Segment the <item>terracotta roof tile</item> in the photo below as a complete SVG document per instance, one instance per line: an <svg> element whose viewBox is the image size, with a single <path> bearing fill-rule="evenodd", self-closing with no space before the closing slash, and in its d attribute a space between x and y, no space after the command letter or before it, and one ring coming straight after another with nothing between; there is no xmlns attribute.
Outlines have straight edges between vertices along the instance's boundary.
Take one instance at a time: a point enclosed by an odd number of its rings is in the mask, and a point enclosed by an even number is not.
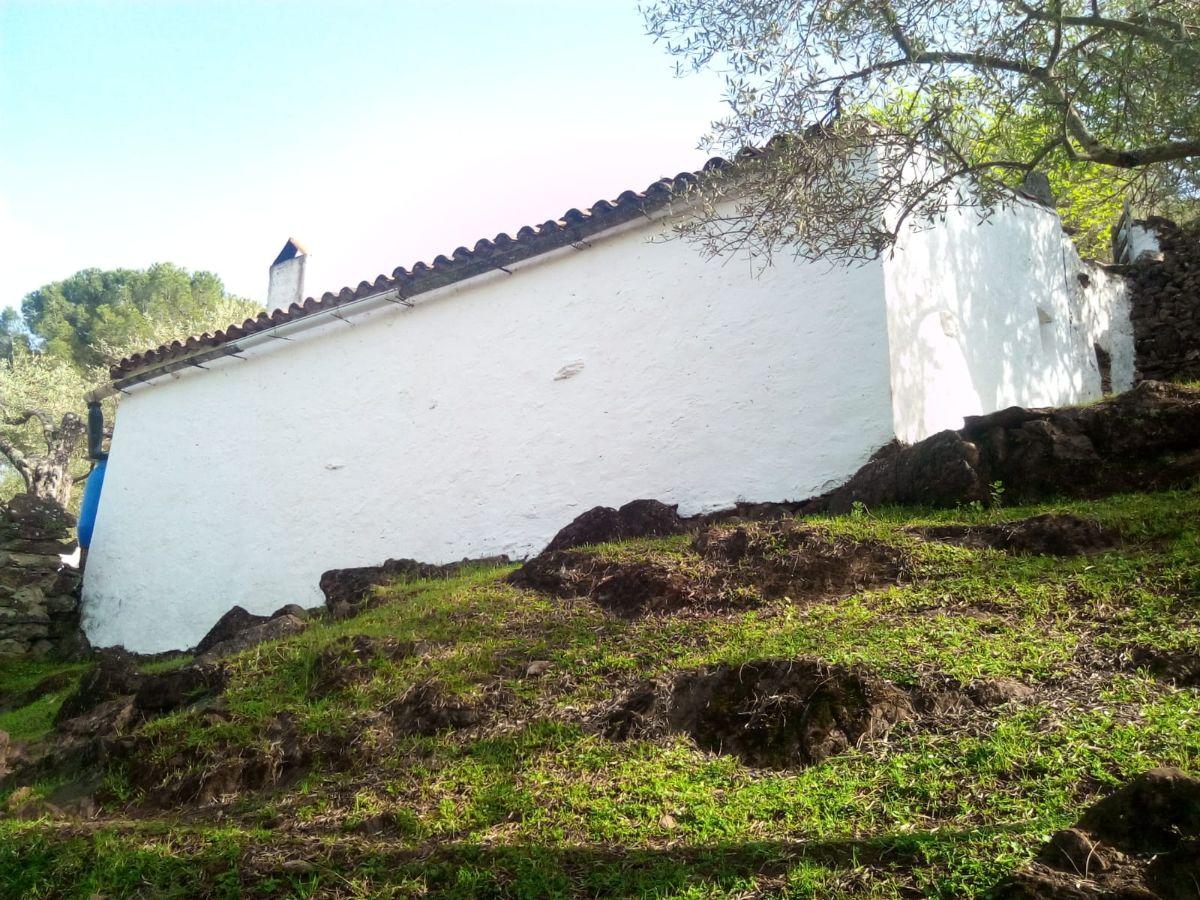
<svg viewBox="0 0 1200 900"><path fill-rule="evenodd" d="M570 208L559 219L520 228L514 237L502 232L491 239L482 238L471 247L458 246L449 257L440 254L429 264L419 260L408 269L398 266L389 277L381 274L372 282L362 281L356 288L344 287L336 295L328 291L318 300L311 297L284 310L277 310L215 332L178 341L127 357L109 369L116 386L140 380L158 370L171 370L219 355L223 345L291 321L392 289L407 298L568 245L631 220L663 205L676 192L695 183L702 173L727 169L732 163L720 157L709 160L700 172L682 172L672 178L659 179L640 192L625 190L613 200L600 199L587 209ZM763 151L749 150L752 157Z"/></svg>

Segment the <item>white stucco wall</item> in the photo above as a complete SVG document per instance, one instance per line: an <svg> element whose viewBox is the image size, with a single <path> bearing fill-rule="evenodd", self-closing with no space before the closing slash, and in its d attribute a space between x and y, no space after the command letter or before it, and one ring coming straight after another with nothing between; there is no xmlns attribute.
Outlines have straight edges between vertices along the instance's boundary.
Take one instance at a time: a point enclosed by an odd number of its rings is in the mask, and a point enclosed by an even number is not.
<svg viewBox="0 0 1200 900"><path fill-rule="evenodd" d="M318 578L323 571L404 556L435 562L500 553L521 556L539 550L557 530L588 507L650 497L677 504L686 515L738 501L809 497L846 479L893 433L882 264L837 270L784 260L755 278L747 260L704 260L685 242L649 242L659 226L648 224L593 239L590 249L566 249L428 296L408 311L392 306L356 318L353 326L336 321L227 360L137 389L121 403L84 586L84 624L92 643L149 652L193 645L233 603L264 614L286 603L319 604Z"/></svg>
<svg viewBox="0 0 1200 900"><path fill-rule="evenodd" d="M896 435L910 443L943 429L962 427L964 416L984 413L1014 405L1039 406L1070 404L1098 398L1102 384L1093 344L1099 344L1111 353L1113 388L1119 391L1133 384L1133 344L1124 281L1081 259L1054 213L1037 204L1021 201L980 223L976 210L951 210L934 228L909 227L884 263Z"/></svg>

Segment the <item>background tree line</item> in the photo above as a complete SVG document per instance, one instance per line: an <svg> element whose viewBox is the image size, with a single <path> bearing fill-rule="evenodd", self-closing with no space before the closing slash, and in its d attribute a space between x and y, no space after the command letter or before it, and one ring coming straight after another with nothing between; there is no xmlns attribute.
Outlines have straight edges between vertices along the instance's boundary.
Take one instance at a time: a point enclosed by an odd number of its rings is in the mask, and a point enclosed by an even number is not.
<svg viewBox="0 0 1200 900"><path fill-rule="evenodd" d="M125 356L174 340L226 327L262 312L260 304L228 293L219 277L208 271L191 272L167 262L141 270L84 270L29 293L17 308L7 306L0 314L0 453L4 463L0 494L5 499L22 490L70 507L76 498L73 486L91 470L86 454L85 394L108 381L108 367ZM106 400L106 421L111 422L117 400Z"/></svg>

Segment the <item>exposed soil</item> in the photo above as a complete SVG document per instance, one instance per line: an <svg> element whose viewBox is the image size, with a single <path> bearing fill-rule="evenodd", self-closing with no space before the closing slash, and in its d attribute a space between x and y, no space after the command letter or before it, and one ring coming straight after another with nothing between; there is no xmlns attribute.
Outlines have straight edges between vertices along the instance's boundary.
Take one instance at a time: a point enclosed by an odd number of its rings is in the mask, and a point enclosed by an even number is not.
<svg viewBox="0 0 1200 900"><path fill-rule="evenodd" d="M692 545L698 557L682 562L669 558L626 560L607 558L582 550L551 550L534 557L509 577L510 583L565 598L586 597L618 616L629 617L688 609L708 610L736 608L785 595L797 600L846 596L866 588L902 581L908 573L903 551L891 546L871 541L838 540L789 519L748 528L743 525L712 526L699 534Z"/></svg>
<svg viewBox="0 0 1200 900"><path fill-rule="evenodd" d="M120 746L115 758L128 764L132 784L144 792L140 805L149 809L211 803L234 796L288 784L316 767L326 773L365 769L390 750L398 736L427 735L474 726L485 719L484 708L459 701L434 680L416 684L381 710L360 715L348 734L311 733L298 728L291 715L284 712L270 720L260 741L254 745L235 744L182 752L167 760L157 760L142 738L131 738ZM204 714L218 721L226 715L219 702Z"/></svg>
<svg viewBox="0 0 1200 900"><path fill-rule="evenodd" d="M1072 515L1047 514L1014 521L987 525L953 525L935 526L913 529L915 533L926 539L978 549L994 549L1016 554L1070 556L1107 551L1119 545L1122 537L1116 530L1105 527L1094 521Z"/></svg>
<svg viewBox="0 0 1200 900"><path fill-rule="evenodd" d="M705 559L725 568L732 582L755 587L768 599L786 596L805 598L846 596L868 588L897 583L907 578L907 562L903 551L893 546L877 542L836 538L792 520L783 520L749 528L740 525L712 527L699 534L692 546Z"/></svg>
<svg viewBox="0 0 1200 900"><path fill-rule="evenodd" d="M827 664L813 659L761 659L736 666L722 663L639 684L597 715L600 732L612 739L646 738L673 733L687 734L705 751L735 755L749 765L774 768L806 767L869 741L881 739L899 722L930 724L983 707L1027 698L1033 691L1011 680L986 682L966 687L947 682L903 688L863 668Z"/></svg>
<svg viewBox="0 0 1200 900"><path fill-rule="evenodd" d="M424 649L417 642L357 635L352 637L343 637L327 646L317 657L314 663L309 694L312 698L323 697L345 689L355 684L368 681L373 676L375 660L397 661L419 655Z"/></svg>
<svg viewBox="0 0 1200 900"><path fill-rule="evenodd" d="M994 896L1003 900L1096 900L1103 898L1164 898L1178 900L1200 896L1200 780L1172 768L1154 769L1135 778L1088 809L1074 827L1053 834L1033 863L999 885Z"/></svg>
<svg viewBox="0 0 1200 900"><path fill-rule="evenodd" d="M1168 650L1149 647L1135 647L1130 654L1130 661L1134 668L1143 668L1149 670L1155 677L1182 687L1200 687L1200 649L1193 647Z"/></svg>

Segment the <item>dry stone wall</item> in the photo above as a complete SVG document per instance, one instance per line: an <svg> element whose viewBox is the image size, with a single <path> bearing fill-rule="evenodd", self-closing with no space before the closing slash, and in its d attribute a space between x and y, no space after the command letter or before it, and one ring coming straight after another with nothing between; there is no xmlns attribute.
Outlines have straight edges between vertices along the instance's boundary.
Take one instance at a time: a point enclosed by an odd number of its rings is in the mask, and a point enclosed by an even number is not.
<svg viewBox="0 0 1200 900"><path fill-rule="evenodd" d="M1200 380L1200 222L1184 228L1163 218L1151 218L1143 226L1157 237L1161 258L1148 254L1128 267L1137 372L1140 380L1181 381Z"/></svg>
<svg viewBox="0 0 1200 900"><path fill-rule="evenodd" d="M57 506L20 493L5 506L0 506L0 657L22 655L73 654L81 648L82 638L79 629L79 571L62 563L59 555L74 550L73 530L75 519Z"/></svg>

